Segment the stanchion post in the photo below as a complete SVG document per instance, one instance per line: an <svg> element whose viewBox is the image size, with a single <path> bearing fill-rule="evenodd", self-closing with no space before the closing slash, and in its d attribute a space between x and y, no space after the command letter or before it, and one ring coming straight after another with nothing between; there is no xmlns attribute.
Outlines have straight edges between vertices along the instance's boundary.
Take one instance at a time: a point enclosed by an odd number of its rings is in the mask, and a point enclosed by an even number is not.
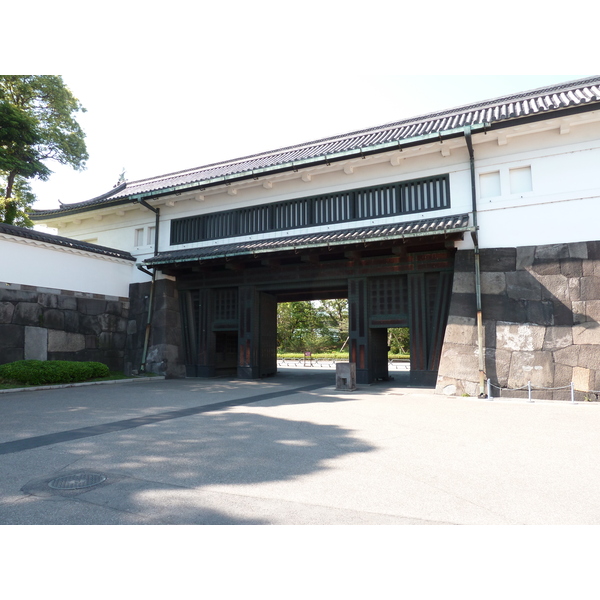
<svg viewBox="0 0 600 600"><path fill-rule="evenodd" d="M531 393L531 381L528 381L528 402L532 402Z"/></svg>
<svg viewBox="0 0 600 600"><path fill-rule="evenodd" d="M571 393L571 402L573 403L575 402L574 389L574 383L572 382L570 383Z"/></svg>
<svg viewBox="0 0 600 600"><path fill-rule="evenodd" d="M492 390L491 381L488 377L487 382L487 394L488 400L491 400L492 398Z"/></svg>

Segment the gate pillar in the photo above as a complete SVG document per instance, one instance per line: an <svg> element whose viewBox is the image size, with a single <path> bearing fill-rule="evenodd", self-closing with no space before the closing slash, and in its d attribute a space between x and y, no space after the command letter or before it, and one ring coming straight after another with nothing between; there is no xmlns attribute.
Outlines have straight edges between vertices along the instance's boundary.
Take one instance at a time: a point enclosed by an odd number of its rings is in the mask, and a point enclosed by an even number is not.
<svg viewBox="0 0 600 600"><path fill-rule="evenodd" d="M213 294L211 289L203 289L193 292L188 291L181 294L182 300L183 329L186 359L186 376L191 377L211 377L215 375L215 349L214 336L212 332L213 310Z"/></svg>
<svg viewBox="0 0 600 600"><path fill-rule="evenodd" d="M276 360L277 329L276 320L276 311L277 305L275 297L269 294L259 292L254 286L240 286L239 291L239 323L238 346L238 362L237 371L238 377L247 379L264 377L275 374L277 369Z"/></svg>
<svg viewBox="0 0 600 600"><path fill-rule="evenodd" d="M368 282L366 278L350 279L348 285L349 324L350 354L349 358L351 363L355 363L356 367L356 382L360 384L371 383L372 377L369 368L368 301Z"/></svg>
<svg viewBox="0 0 600 600"><path fill-rule="evenodd" d="M439 272L437 273L420 273L410 274L408 278L409 305L410 349L411 362L410 379L410 385L432 387L436 385L444 333L446 327L452 284L452 272Z"/></svg>

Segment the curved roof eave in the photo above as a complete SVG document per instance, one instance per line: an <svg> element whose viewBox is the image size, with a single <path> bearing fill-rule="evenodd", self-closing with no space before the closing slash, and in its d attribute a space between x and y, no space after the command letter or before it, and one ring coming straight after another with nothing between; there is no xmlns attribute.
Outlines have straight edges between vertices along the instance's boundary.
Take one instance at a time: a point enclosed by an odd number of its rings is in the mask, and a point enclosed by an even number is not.
<svg viewBox="0 0 600 600"><path fill-rule="evenodd" d="M153 267L218 259L262 255L274 252L291 251L321 247L333 247L359 243L379 242L386 240L403 240L426 236L460 234L473 230L467 213L405 222L367 226L349 227L345 229L327 232L318 232L299 234L284 238L275 237L251 241L219 244L214 246L198 247L186 249L164 251L142 261L143 266Z"/></svg>
<svg viewBox="0 0 600 600"><path fill-rule="evenodd" d="M133 202L171 193L217 186L226 183L304 168L330 162L350 159L366 155L386 152L396 148L429 143L462 135L465 127L493 129L519 123L524 119L538 119L551 118L557 113L563 114L569 111L594 110L600 106L600 76L596 76L471 104L379 126L231 160L123 184L107 193L90 200L62 206L58 209L31 212L32 220L45 220Z"/></svg>
<svg viewBox="0 0 600 600"><path fill-rule="evenodd" d="M85 242L48 233L2 223L0 223L0 235L12 236L14 238L20 238L34 242L38 242L66 248L72 250L83 251L117 259L127 260L133 262L136 260L129 252L96 244Z"/></svg>
<svg viewBox="0 0 600 600"><path fill-rule="evenodd" d="M63 205L59 209L39 210L34 209L29 213L29 217L33 220L39 220L43 217L69 215L91 210L100 204L102 208L129 202L128 198L112 199L112 197L118 194L126 189L127 183L123 182L108 192L95 197L89 200Z"/></svg>

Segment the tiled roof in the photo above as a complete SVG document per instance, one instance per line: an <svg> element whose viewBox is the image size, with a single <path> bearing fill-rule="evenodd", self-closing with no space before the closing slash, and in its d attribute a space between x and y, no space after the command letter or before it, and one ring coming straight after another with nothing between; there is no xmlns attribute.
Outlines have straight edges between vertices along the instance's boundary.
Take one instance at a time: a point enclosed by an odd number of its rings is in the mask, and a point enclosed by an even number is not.
<svg viewBox="0 0 600 600"><path fill-rule="evenodd" d="M152 266L203 260L239 256L262 254L275 251L337 246L359 242L365 243L387 239L396 239L420 237L431 235L463 233L469 229L469 214L457 215L409 222L389 224L325 232L313 233L217 245L162 252L144 261L145 265Z"/></svg>
<svg viewBox="0 0 600 600"><path fill-rule="evenodd" d="M0 234L4 234L12 236L74 249L107 256L134 261L135 259L130 253L115 249L59 236L21 227L0 223Z"/></svg>
<svg viewBox="0 0 600 600"><path fill-rule="evenodd" d="M285 170L307 166L318 159L357 155L361 152L390 150L402 143L428 136L437 136L468 126L492 125L528 117L533 117L585 105L600 103L600 77L596 76L506 96L420 116L388 124L223 162L151 178L130 182L94 199L70 204L54 210L34 211L31 216L36 218L80 211L122 202L133 196L218 184L228 178L265 175L278 169Z"/></svg>

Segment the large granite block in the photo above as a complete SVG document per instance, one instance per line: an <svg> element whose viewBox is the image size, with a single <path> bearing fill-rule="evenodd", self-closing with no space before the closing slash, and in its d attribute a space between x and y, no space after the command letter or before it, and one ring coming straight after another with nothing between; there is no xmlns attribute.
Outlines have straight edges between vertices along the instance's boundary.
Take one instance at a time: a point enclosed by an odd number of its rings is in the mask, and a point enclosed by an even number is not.
<svg viewBox="0 0 600 600"><path fill-rule="evenodd" d="M555 275L536 275L535 277L541 287L541 300L554 300L568 304L572 299L570 295L569 279L560 273Z"/></svg>
<svg viewBox="0 0 600 600"><path fill-rule="evenodd" d="M475 317L477 312L477 308L475 294L453 294L451 300L449 314L459 317Z"/></svg>
<svg viewBox="0 0 600 600"><path fill-rule="evenodd" d="M545 334L542 349L548 351L554 351L571 346L573 343L572 327L550 327L545 330Z"/></svg>
<svg viewBox="0 0 600 600"><path fill-rule="evenodd" d="M65 327L65 319L63 310L52 309L44 309L43 312L41 323L45 328L50 329L58 329L63 330Z"/></svg>
<svg viewBox="0 0 600 600"><path fill-rule="evenodd" d="M24 348L24 360L47 360L48 350L48 329L37 327L25 327Z"/></svg>
<svg viewBox="0 0 600 600"><path fill-rule="evenodd" d="M77 300L78 311L84 315L99 315L105 313L107 304L106 300L94 298L90 298L78 297Z"/></svg>
<svg viewBox="0 0 600 600"><path fill-rule="evenodd" d="M0 302L0 323L6 324L11 323L15 308L14 304L9 302Z"/></svg>
<svg viewBox="0 0 600 600"><path fill-rule="evenodd" d="M38 303L21 302L16 305L13 317L13 323L29 326L38 326L41 324L42 314L42 308Z"/></svg>
<svg viewBox="0 0 600 600"><path fill-rule="evenodd" d="M502 272L481 272L481 290L482 294L492 294L496 295L503 294L507 291L507 281L506 274Z"/></svg>
<svg viewBox="0 0 600 600"><path fill-rule="evenodd" d="M557 350L553 352L553 358L556 364L560 364L569 366L573 367L579 365L579 359L580 347L573 345Z"/></svg>
<svg viewBox="0 0 600 600"><path fill-rule="evenodd" d="M547 352L537 351L530 352L524 351L513 352L511 359L510 372L508 383L509 388L517 388L526 386L530 381L533 387L553 387L554 379L554 365L551 353Z"/></svg>
<svg viewBox="0 0 600 600"><path fill-rule="evenodd" d="M24 327L16 324L0 324L0 349L11 348L23 348L24 342Z"/></svg>
<svg viewBox="0 0 600 600"><path fill-rule="evenodd" d="M480 267L482 272L511 272L516 270L516 263L517 255L516 248L496 248L494 249L487 249L481 250L480 261Z"/></svg>
<svg viewBox="0 0 600 600"><path fill-rule="evenodd" d="M516 250L516 262L515 269L520 270L529 269L533 265L535 256L535 246L530 246L526 247L518 247Z"/></svg>
<svg viewBox="0 0 600 600"><path fill-rule="evenodd" d="M600 324L594 321L575 325L573 327L573 343L578 346L589 345L600 346Z"/></svg>
<svg viewBox="0 0 600 600"><path fill-rule="evenodd" d="M527 271L506 272L506 289L508 297L517 300L542 300L541 283Z"/></svg>
<svg viewBox="0 0 600 600"><path fill-rule="evenodd" d="M570 257L569 249L569 245L565 243L560 244L554 244L537 246L535 253L535 264L536 264L550 260L555 261Z"/></svg>
<svg viewBox="0 0 600 600"><path fill-rule="evenodd" d="M541 350L543 346L546 332L546 327L524 323L514 324L516 323L498 322L496 328L496 348L499 349L513 352L526 351L530 352L534 351Z"/></svg>
<svg viewBox="0 0 600 600"><path fill-rule="evenodd" d="M560 269L562 274L569 278L576 277L582 277L583 273L582 260L578 259L568 258L570 259L560 259Z"/></svg>
<svg viewBox="0 0 600 600"><path fill-rule="evenodd" d="M600 260L600 241L586 241L587 251L587 258L593 260Z"/></svg>
<svg viewBox="0 0 600 600"><path fill-rule="evenodd" d="M502 321L519 322L523 323L527 321L527 305L526 301L512 299L502 295L489 295L487 294L482 296L482 306L483 318L487 320L498 321Z"/></svg>
<svg viewBox="0 0 600 600"><path fill-rule="evenodd" d="M554 323L554 304L550 301L527 301L526 314L526 318L527 322L546 326L552 326Z"/></svg>
<svg viewBox="0 0 600 600"><path fill-rule="evenodd" d="M85 349L86 345L84 335L76 333L70 333L62 331L48 330L48 352L64 352L75 353Z"/></svg>
<svg viewBox="0 0 600 600"><path fill-rule="evenodd" d="M474 252L470 250L457 251L455 255L454 268L455 274L461 272L474 272Z"/></svg>
<svg viewBox="0 0 600 600"><path fill-rule="evenodd" d="M573 325L573 313L570 307L558 302L553 302L553 326L569 326Z"/></svg>
<svg viewBox="0 0 600 600"><path fill-rule="evenodd" d="M585 301L590 300L600 300L600 277L583 277L579 280L580 282L580 297L576 299Z"/></svg>
<svg viewBox="0 0 600 600"><path fill-rule="evenodd" d="M490 379L494 384L503 387L507 386L510 373L510 367L512 352L505 350L493 348L486 348L485 357L485 361L486 377Z"/></svg>
<svg viewBox="0 0 600 600"><path fill-rule="evenodd" d="M453 315L449 317L446 328L444 339L446 343L472 346L477 344L477 326L476 319L471 317L459 317Z"/></svg>
<svg viewBox="0 0 600 600"><path fill-rule="evenodd" d="M570 258L588 259L589 255L588 248L588 244L585 242L575 242L567 244Z"/></svg>

